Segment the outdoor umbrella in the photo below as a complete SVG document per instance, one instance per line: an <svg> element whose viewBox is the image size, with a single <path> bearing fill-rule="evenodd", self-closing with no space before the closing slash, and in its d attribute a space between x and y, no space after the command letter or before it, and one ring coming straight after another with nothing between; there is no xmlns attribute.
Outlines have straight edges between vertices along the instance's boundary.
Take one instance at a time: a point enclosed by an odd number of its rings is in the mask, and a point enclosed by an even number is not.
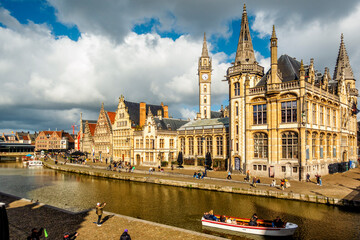
<svg viewBox="0 0 360 240"><path fill-rule="evenodd" d="M31 157L32 155L31 154L27 154L26 157Z"/></svg>
<svg viewBox="0 0 360 240"><path fill-rule="evenodd" d="M9 226L7 214L5 206L5 203L0 203L0 239L4 240L8 240L9 238Z"/></svg>

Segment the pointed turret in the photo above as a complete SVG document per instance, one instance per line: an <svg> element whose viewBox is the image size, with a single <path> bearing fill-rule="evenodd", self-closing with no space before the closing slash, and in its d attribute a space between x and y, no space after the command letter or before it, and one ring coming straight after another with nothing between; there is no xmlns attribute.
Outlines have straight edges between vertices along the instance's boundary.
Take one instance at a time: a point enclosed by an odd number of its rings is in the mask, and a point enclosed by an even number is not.
<svg viewBox="0 0 360 240"><path fill-rule="evenodd" d="M269 84L274 83L278 83L279 81L277 74L278 70L278 66L277 49L277 39L275 29L275 25L273 25L272 35L270 40L271 46L270 44L271 52L271 75L270 82L267 83Z"/></svg>
<svg viewBox="0 0 360 240"><path fill-rule="evenodd" d="M246 5L244 4L243 12L242 17L241 24L241 28L239 38L236 55L235 60L235 65L244 64L252 64L256 63L256 60L254 52L251 38L249 25L246 8Z"/></svg>
<svg viewBox="0 0 360 240"><path fill-rule="evenodd" d="M342 71L342 67L344 70L344 76L345 80L355 80L353 73L347 53L345 46L345 44L343 38L343 34L341 34L341 41L337 59L335 67L333 79L336 80L340 80Z"/></svg>
<svg viewBox="0 0 360 240"><path fill-rule="evenodd" d="M202 51L202 55L200 56L205 57L209 57L208 52L206 38L206 33L204 32L203 46Z"/></svg>

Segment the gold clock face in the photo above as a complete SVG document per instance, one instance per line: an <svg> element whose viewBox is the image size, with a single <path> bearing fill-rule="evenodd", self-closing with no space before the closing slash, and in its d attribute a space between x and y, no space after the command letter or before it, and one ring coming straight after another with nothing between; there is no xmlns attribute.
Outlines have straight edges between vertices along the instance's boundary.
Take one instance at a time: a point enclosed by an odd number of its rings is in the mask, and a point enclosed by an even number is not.
<svg viewBox="0 0 360 240"><path fill-rule="evenodd" d="M203 80L207 80L209 76L207 75L209 74L202 74L202 78Z"/></svg>

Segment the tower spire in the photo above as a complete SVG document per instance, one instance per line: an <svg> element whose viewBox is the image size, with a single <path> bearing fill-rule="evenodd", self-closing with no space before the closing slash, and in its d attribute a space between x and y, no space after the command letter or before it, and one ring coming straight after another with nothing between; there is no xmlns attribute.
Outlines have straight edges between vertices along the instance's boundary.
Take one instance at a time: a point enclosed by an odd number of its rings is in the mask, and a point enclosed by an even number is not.
<svg viewBox="0 0 360 240"><path fill-rule="evenodd" d="M345 80L355 80L348 56L345 45L344 40L343 34L341 34L341 41L340 45L337 59L334 72L333 78L334 80L338 80L341 78L342 70L343 69L344 70L344 74Z"/></svg>
<svg viewBox="0 0 360 240"><path fill-rule="evenodd" d="M244 4L242 17L241 24L241 28L239 38L236 55L235 60L235 65L242 64L254 64L256 61L251 38L250 34L250 30L248 20L246 8L246 5Z"/></svg>
<svg viewBox="0 0 360 240"><path fill-rule="evenodd" d="M206 38L206 33L204 32L203 46L202 51L202 55L200 56L204 57L208 57L209 56L208 53Z"/></svg>

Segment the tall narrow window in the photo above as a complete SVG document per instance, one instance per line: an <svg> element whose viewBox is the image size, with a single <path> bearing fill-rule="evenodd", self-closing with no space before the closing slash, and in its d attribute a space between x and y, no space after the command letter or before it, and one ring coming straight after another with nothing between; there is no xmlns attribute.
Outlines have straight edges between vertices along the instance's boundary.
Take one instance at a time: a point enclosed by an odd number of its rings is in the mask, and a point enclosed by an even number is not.
<svg viewBox="0 0 360 240"><path fill-rule="evenodd" d="M223 137L218 137L216 138L217 144L217 156L222 156L223 154Z"/></svg>
<svg viewBox="0 0 360 240"><path fill-rule="evenodd" d="M205 95L204 98L204 103L207 103L207 99Z"/></svg>
<svg viewBox="0 0 360 240"><path fill-rule="evenodd" d="M266 104L262 104L264 105L254 105L253 108L253 123L256 124L266 124L267 122L267 109Z"/></svg>
<svg viewBox="0 0 360 240"><path fill-rule="evenodd" d="M324 121L323 123L324 119L323 117L324 115L324 107L322 106L320 106L320 125L324 125Z"/></svg>
<svg viewBox="0 0 360 240"><path fill-rule="evenodd" d="M282 158L287 159L297 159L298 157L298 137L297 133L293 132L284 132L282 135Z"/></svg>
<svg viewBox="0 0 360 240"><path fill-rule="evenodd" d="M235 90L234 94L235 96L239 96L240 94L240 83L238 82L237 81L234 85L234 92Z"/></svg>
<svg viewBox="0 0 360 240"><path fill-rule="evenodd" d="M207 88L205 84L204 86L204 90L203 90L205 94L207 92Z"/></svg>
<svg viewBox="0 0 360 240"><path fill-rule="evenodd" d="M268 156L268 138L266 134L262 133L256 133L254 136L254 158L267 158Z"/></svg>
<svg viewBox="0 0 360 240"><path fill-rule="evenodd" d="M330 108L327 108L327 118L326 122L327 120L326 125L329 126L330 126Z"/></svg>
<svg viewBox="0 0 360 240"><path fill-rule="evenodd" d="M327 158L330 158L331 156L331 150L330 139L330 135L327 135L326 143L326 147L327 149L326 154Z"/></svg>
<svg viewBox="0 0 360 240"><path fill-rule="evenodd" d="M197 139L197 143L198 155L203 155L203 139L202 137L198 137Z"/></svg>
<svg viewBox="0 0 360 240"><path fill-rule="evenodd" d="M316 105L314 102L312 105L312 122L313 124L317 124L316 113Z"/></svg>
<svg viewBox="0 0 360 240"><path fill-rule="evenodd" d="M240 115L239 114L239 109L237 101L235 106L236 110L236 116Z"/></svg>
<svg viewBox="0 0 360 240"><path fill-rule="evenodd" d="M182 137L181 139L180 137L180 141L181 151L184 152L185 148L185 138Z"/></svg>
<svg viewBox="0 0 360 240"><path fill-rule="evenodd" d="M212 153L212 137L208 136L210 137L206 137L206 151L208 154L208 152Z"/></svg>
<svg viewBox="0 0 360 240"><path fill-rule="evenodd" d="M204 115L205 117L207 113L206 108L205 106L204 111Z"/></svg>
<svg viewBox="0 0 360 240"><path fill-rule="evenodd" d="M288 102L282 102L281 105L281 113L282 121L283 123L296 122L297 120L297 101L290 101Z"/></svg>
<svg viewBox="0 0 360 240"><path fill-rule="evenodd" d="M320 159L323 159L323 154L324 156L323 152L324 138L324 134L320 134L320 143L319 141L320 145L319 143L320 151Z"/></svg>
<svg viewBox="0 0 360 240"><path fill-rule="evenodd" d="M336 128L336 110L333 110L333 127Z"/></svg>
<svg viewBox="0 0 360 240"><path fill-rule="evenodd" d="M333 138L333 156L335 159L336 155L336 148L337 144L336 139L336 135L334 135Z"/></svg>
<svg viewBox="0 0 360 240"><path fill-rule="evenodd" d="M192 137L191 137L188 139L189 143L189 155L194 155L194 142Z"/></svg>

